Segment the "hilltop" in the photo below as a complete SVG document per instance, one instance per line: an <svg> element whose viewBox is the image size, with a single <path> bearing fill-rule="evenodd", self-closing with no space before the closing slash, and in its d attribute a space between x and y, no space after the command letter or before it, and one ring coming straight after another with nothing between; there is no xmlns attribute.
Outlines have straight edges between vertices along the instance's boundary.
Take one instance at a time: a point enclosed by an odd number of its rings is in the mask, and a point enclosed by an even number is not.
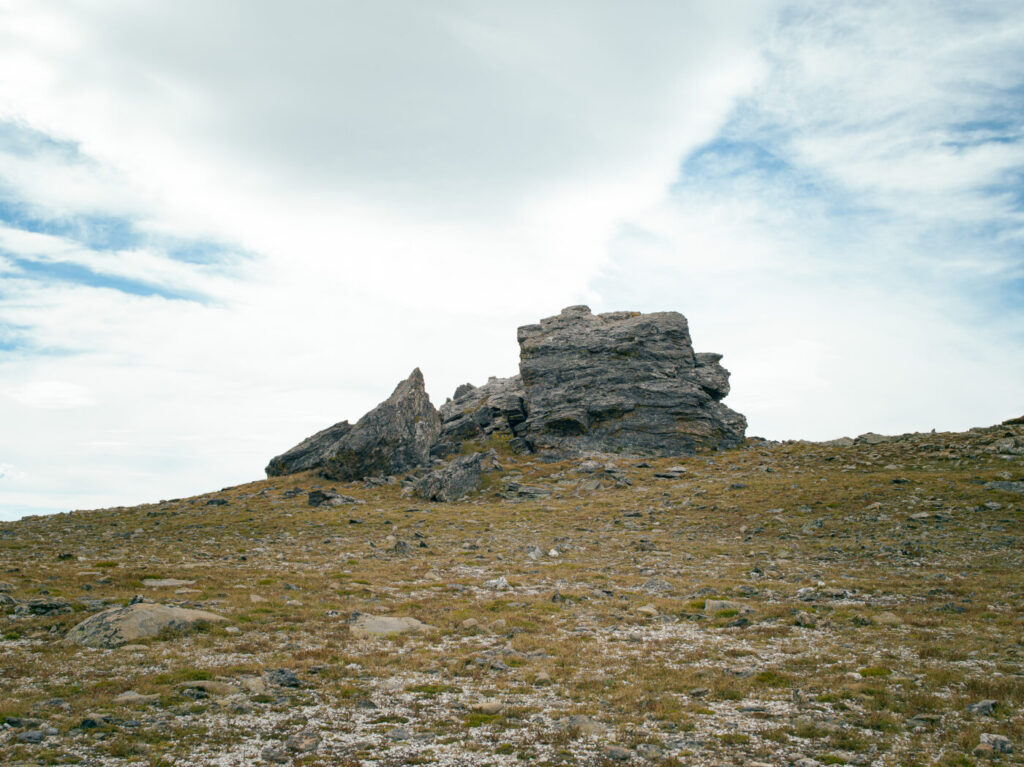
<svg viewBox="0 0 1024 767"><path fill-rule="evenodd" d="M76 512L0 524L0 759L6 764L179 765L620 764L709 765L954 765L1021 762L1024 748L1024 587L1021 582L1024 424L1018 421L962 433L873 435L826 444L747 439L733 448L669 457L592 454L548 460L515 450L507 437L479 434L461 441L460 455L487 455L478 489L445 503L416 498L417 472L353 482L324 479L315 468L198 496L135 507ZM221 616L141 639L82 645L81 621L134 600L138 611L153 603Z"/></svg>

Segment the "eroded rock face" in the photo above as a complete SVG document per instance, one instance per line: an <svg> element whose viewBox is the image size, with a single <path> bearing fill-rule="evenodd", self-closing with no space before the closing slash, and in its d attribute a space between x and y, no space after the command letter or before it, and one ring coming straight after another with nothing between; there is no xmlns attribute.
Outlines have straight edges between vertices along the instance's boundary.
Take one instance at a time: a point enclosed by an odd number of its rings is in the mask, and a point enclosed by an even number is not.
<svg viewBox="0 0 1024 767"><path fill-rule="evenodd" d="M466 383L457 388L453 398L440 407L441 433L435 454L443 456L457 451L462 440L478 440L496 434L504 434L512 437L515 429L526 420L525 397L520 376L507 378L490 377L489 382L478 388Z"/></svg>
<svg viewBox="0 0 1024 767"><path fill-rule="evenodd" d="M440 434L440 418L425 390L422 372L417 367L409 377L398 385L390 397L365 415L354 425L342 422L314 435L270 462L266 471L269 476L292 473L318 467L322 475L331 479L346 481L404 472L429 462L430 450Z"/></svg>
<svg viewBox="0 0 1024 767"><path fill-rule="evenodd" d="M219 622L227 620L222 616L210 612L143 602L106 610L91 616L70 629L66 637L68 641L87 646L101 648L112 648L140 640L155 637L165 630L183 630L204 622Z"/></svg>
<svg viewBox="0 0 1024 767"><path fill-rule="evenodd" d="M320 467L332 456L342 449L344 439L352 430L353 426L346 420L318 432L284 453L272 459L265 470L268 477L285 475Z"/></svg>
<svg viewBox="0 0 1024 767"><path fill-rule="evenodd" d="M518 334L521 351L520 370L527 418L514 430L535 449L555 449L570 453L623 451L665 455L684 454L698 449L736 446L744 439L746 419L719 402L729 392L728 373L719 363L720 354L694 354L686 319L677 312L652 313L618 312L595 315L585 306L573 306L537 324L520 327Z"/></svg>

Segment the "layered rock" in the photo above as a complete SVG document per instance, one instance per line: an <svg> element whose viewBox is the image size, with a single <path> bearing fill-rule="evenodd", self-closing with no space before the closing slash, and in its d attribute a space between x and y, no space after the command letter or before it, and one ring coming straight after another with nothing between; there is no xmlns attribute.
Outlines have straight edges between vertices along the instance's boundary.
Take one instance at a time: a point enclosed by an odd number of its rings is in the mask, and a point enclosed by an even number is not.
<svg viewBox="0 0 1024 767"><path fill-rule="evenodd" d="M405 472L429 462L430 448L438 439L441 427L440 418L425 390L422 372L417 367L409 377L398 385L390 397L365 415L354 425L342 422L314 435L270 462L266 470L269 477L318 467L322 476L341 481L349 481L371 476L387 475Z"/></svg>
<svg viewBox="0 0 1024 767"><path fill-rule="evenodd" d="M554 449L570 453L623 451L664 455L683 454L702 449L737 446L744 438L746 419L719 402L729 392L728 373L720 364L720 354L694 354L686 319L677 312L652 313L618 312L595 315L585 306L573 306L537 324L519 327L518 338L521 350L520 372L527 418L514 429L534 449Z"/></svg>
<svg viewBox="0 0 1024 767"><path fill-rule="evenodd" d="M484 471L501 470L497 455L492 449L487 453L476 452L455 458L419 479L414 486L414 495L426 500L445 502L455 500L480 488Z"/></svg>
<svg viewBox="0 0 1024 767"><path fill-rule="evenodd" d="M271 459L265 470L268 476L280 476L321 467L328 459L344 448L344 439L352 430L353 426L346 420L318 432L284 453Z"/></svg>
<svg viewBox="0 0 1024 767"><path fill-rule="evenodd" d="M526 420L525 397L520 376L507 378L491 377L486 385L475 387L471 384L463 384L457 388L453 398L440 407L441 435L435 449L435 455L443 456L458 451L462 440L476 440L496 434L513 435L516 428Z"/></svg>
<svg viewBox="0 0 1024 767"><path fill-rule="evenodd" d="M345 421L319 432L270 462L266 470L271 477L316 468L327 478L346 481L407 472L460 452L463 442L480 442L503 435L518 452L538 450L568 455L593 452L623 452L660 455L675 455L739 445L744 439L746 419L720 402L730 391L728 371L720 365L721 354L694 352L685 317L675 312L652 313L616 312L594 315L587 306L574 306L540 322L519 328L520 376L492 378L480 388L464 383L437 412L429 401L419 369L397 387L391 397L352 425ZM415 491L423 498L450 499L479 484L481 469L474 460L458 460L420 481Z"/></svg>

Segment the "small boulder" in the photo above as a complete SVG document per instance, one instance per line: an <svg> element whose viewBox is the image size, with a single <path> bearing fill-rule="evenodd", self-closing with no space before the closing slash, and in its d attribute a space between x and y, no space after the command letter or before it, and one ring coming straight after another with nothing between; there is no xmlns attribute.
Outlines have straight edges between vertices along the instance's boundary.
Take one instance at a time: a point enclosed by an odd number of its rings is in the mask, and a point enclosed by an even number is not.
<svg viewBox="0 0 1024 767"><path fill-rule="evenodd" d="M58 598L46 597L32 599L25 603L25 607L30 614L35 615L46 616L70 613L73 611L72 605L65 600Z"/></svg>
<svg viewBox="0 0 1024 767"><path fill-rule="evenodd" d="M355 637L361 638L402 634L421 634L432 633L437 628L411 617L376 616L366 614L359 614L350 625L350 633Z"/></svg>
<svg viewBox="0 0 1024 767"><path fill-rule="evenodd" d="M980 744L974 749L974 753L978 755L1003 754L1012 754L1014 751L1013 743L1006 737L1000 734L984 733L980 735Z"/></svg>
<svg viewBox="0 0 1024 767"><path fill-rule="evenodd" d="M458 457L448 462L443 466L429 473L417 481L414 487L414 494L422 499L439 502L450 502L479 489L485 471L500 469L497 459L497 455L493 450L486 454L478 452Z"/></svg>
<svg viewBox="0 0 1024 767"><path fill-rule="evenodd" d="M319 732L315 730L306 730L289 736L285 744L286 747L289 751L299 753L308 753L316 751L320 745L321 739Z"/></svg>
<svg viewBox="0 0 1024 767"><path fill-rule="evenodd" d="M265 670L261 680L267 684L282 687L293 688L297 688L301 686L301 682L298 676L292 670L283 668ZM252 688L254 683L250 683L250 688Z"/></svg>
<svg viewBox="0 0 1024 767"><path fill-rule="evenodd" d="M988 716L993 714L998 705L998 701L990 699L986 699L975 703L969 704L966 708L967 712L982 715Z"/></svg>
<svg viewBox="0 0 1024 767"><path fill-rule="evenodd" d="M67 634L66 641L97 648L114 648L136 641L155 637L165 630L178 631L188 629L203 623L213 623L225 621L225 617L206 611L181 608L152 603L141 602L123 607L112 608L91 616L73 627Z"/></svg>

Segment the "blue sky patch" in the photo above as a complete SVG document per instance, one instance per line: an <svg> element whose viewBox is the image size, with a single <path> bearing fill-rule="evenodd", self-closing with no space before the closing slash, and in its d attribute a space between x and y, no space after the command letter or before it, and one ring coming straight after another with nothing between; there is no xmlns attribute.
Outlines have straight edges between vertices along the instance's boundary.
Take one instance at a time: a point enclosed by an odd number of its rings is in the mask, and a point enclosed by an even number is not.
<svg viewBox="0 0 1024 767"><path fill-rule="evenodd" d="M201 300L199 296L113 275L100 274L81 265L64 262L39 262L13 256L12 261L20 269L22 276L49 282L68 282L100 288L113 289L127 294L148 297L156 296L171 299L195 301Z"/></svg>

